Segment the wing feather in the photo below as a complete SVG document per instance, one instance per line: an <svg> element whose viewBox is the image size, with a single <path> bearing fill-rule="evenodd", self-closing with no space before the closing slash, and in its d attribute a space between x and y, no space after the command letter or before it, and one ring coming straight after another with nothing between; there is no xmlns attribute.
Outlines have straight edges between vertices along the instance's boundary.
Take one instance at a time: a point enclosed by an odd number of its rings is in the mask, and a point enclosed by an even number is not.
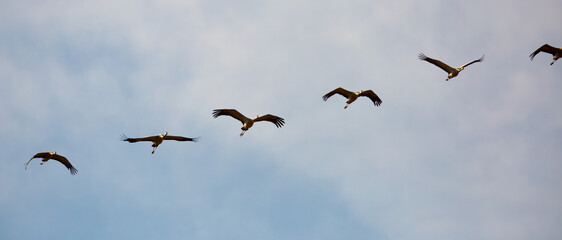
<svg viewBox="0 0 562 240"><path fill-rule="evenodd" d="M49 157L52 155L48 152L42 152L35 154L32 158L32 159L35 158L42 158Z"/></svg>
<svg viewBox="0 0 562 240"><path fill-rule="evenodd" d="M545 44L536 50L529 56L532 61L536 55L540 52L544 52L549 53L553 55L555 55L557 51L559 51L560 50L548 44Z"/></svg>
<svg viewBox="0 0 562 240"><path fill-rule="evenodd" d="M453 68L446 64L438 60L434 59L428 57L422 53L419 53L418 58L421 60L426 61L435 65L442 69L448 73L450 73L454 71L454 68Z"/></svg>
<svg viewBox="0 0 562 240"><path fill-rule="evenodd" d="M212 114L214 118L217 118L218 116L227 115L239 120L239 121L243 123L247 121L249 119L243 115L236 110L234 109L215 109Z"/></svg>
<svg viewBox="0 0 562 240"><path fill-rule="evenodd" d="M50 153L48 152L42 152L35 154L25 165L25 170L26 170L29 164L33 159L37 158L41 158L50 157Z"/></svg>
<svg viewBox="0 0 562 240"><path fill-rule="evenodd" d="M282 118L274 115L268 114L263 116L258 117L254 120L255 122L260 121L268 121L273 123L279 128L283 126L285 122L286 121Z"/></svg>
<svg viewBox="0 0 562 240"><path fill-rule="evenodd" d="M59 155L60 154L56 154L51 158L63 164L66 168L70 170L71 174L74 175L78 172L77 169L74 168L68 159L63 156Z"/></svg>
<svg viewBox="0 0 562 240"><path fill-rule="evenodd" d="M34 158L32 158L27 162L26 162L25 166L25 170L26 170L29 164Z"/></svg>
<svg viewBox="0 0 562 240"><path fill-rule="evenodd" d="M360 93L359 96L365 96L371 99L373 102L375 106L379 106L382 102L382 101L372 90L368 90Z"/></svg>
<svg viewBox="0 0 562 240"><path fill-rule="evenodd" d="M154 142L156 138L156 136L143 137L139 138L128 138L126 135L122 134L122 141L126 141L132 143L142 141L149 141Z"/></svg>
<svg viewBox="0 0 562 240"><path fill-rule="evenodd" d="M347 98L349 98L353 93L347 90L340 87L337 88L326 94L322 97L324 101L325 101L336 93L341 95Z"/></svg>
<svg viewBox="0 0 562 240"><path fill-rule="evenodd" d="M478 62L482 62L484 59L484 54L481 58L470 62L460 67L463 68L464 68L474 63Z"/></svg>
<svg viewBox="0 0 562 240"><path fill-rule="evenodd" d="M174 136L168 135L164 137L164 140L168 140L183 141L190 141L197 142L199 138L199 137L194 138L190 138L181 136Z"/></svg>

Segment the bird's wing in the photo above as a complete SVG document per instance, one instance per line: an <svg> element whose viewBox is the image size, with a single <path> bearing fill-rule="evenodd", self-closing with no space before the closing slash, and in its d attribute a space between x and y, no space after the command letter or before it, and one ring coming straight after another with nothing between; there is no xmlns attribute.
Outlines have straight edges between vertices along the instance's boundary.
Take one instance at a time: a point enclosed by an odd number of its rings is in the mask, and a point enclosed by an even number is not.
<svg viewBox="0 0 562 240"><path fill-rule="evenodd" d="M42 152L35 154L25 165L25 170L27 169L28 165L33 159L38 158L50 157L50 153L48 152Z"/></svg>
<svg viewBox="0 0 562 240"><path fill-rule="evenodd" d="M42 152L35 154L32 158L32 159L35 158L42 158L49 157L52 155L48 152Z"/></svg>
<svg viewBox="0 0 562 240"><path fill-rule="evenodd" d="M337 88L326 94L322 97L324 101L325 101L333 95L337 93L347 98L349 98L353 93L347 90L340 87Z"/></svg>
<svg viewBox="0 0 562 240"><path fill-rule="evenodd" d="M418 56L420 60L423 60L433 64L437 66L442 69L448 73L452 72L453 70L453 68L442 62L438 60L430 58L426 56L422 53L421 52Z"/></svg>
<svg viewBox="0 0 562 240"><path fill-rule="evenodd" d="M358 95L361 96L365 96L371 99L373 102L375 106L379 106L382 102L382 100L371 90L366 90L368 91L364 91Z"/></svg>
<svg viewBox="0 0 562 240"><path fill-rule="evenodd" d="M249 119L243 115L236 110L234 109L214 109L212 115L213 113L213 117L216 118L219 116L223 115L227 115L239 120L240 121L243 123L247 121Z"/></svg>
<svg viewBox="0 0 562 240"><path fill-rule="evenodd" d="M181 136L176 136L166 135L168 136L164 136L164 140L168 140L185 141L190 141L197 142L199 138L200 137L193 138L189 138Z"/></svg>
<svg viewBox="0 0 562 240"><path fill-rule="evenodd" d="M554 55L558 50L558 49L554 47L547 44L545 44L543 45L532 53L530 56L530 59L533 60L533 59L538 53L542 51L543 52L549 53Z"/></svg>
<svg viewBox="0 0 562 240"><path fill-rule="evenodd" d="M72 165L69 161L68 159L63 156L56 154L51 158L53 159L60 162L61 163L69 169L72 175L76 174L77 172L77 171Z"/></svg>
<svg viewBox="0 0 562 240"><path fill-rule="evenodd" d="M268 121L273 123L279 128L283 126L285 122L285 121L283 118L269 114L263 116L261 116L257 118L254 120L255 122L260 121Z"/></svg>
<svg viewBox="0 0 562 240"><path fill-rule="evenodd" d="M128 138L126 135L122 134L122 139L123 141L127 141L131 143L142 141L150 141L154 142L156 138L156 136L152 136L139 138Z"/></svg>
<svg viewBox="0 0 562 240"><path fill-rule="evenodd" d="M484 54L481 58L470 62L460 67L463 68L464 68L474 63L478 62L482 62L484 59Z"/></svg>
<svg viewBox="0 0 562 240"><path fill-rule="evenodd" d="M34 158L31 158L25 165L25 171L27 169L28 165Z"/></svg>

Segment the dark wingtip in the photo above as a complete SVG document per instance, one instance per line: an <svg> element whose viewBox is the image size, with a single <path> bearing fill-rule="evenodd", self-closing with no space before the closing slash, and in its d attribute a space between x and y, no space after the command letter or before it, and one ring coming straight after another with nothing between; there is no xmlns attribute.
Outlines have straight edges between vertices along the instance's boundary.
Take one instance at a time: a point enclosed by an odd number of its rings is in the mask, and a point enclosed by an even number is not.
<svg viewBox="0 0 562 240"><path fill-rule="evenodd" d="M214 109L212 114L214 118L218 118L216 117L220 116L220 114L221 110L219 109Z"/></svg>
<svg viewBox="0 0 562 240"><path fill-rule="evenodd" d="M124 134L121 135L121 140L124 141L128 141L128 137Z"/></svg>
<svg viewBox="0 0 562 240"><path fill-rule="evenodd" d="M78 170L73 167L72 167L69 169L71 173L71 175L73 175L77 174Z"/></svg>
<svg viewBox="0 0 562 240"><path fill-rule="evenodd" d="M277 122L276 120L276 123L275 123L278 128L280 128L285 124L285 120L283 118L279 118Z"/></svg>
<svg viewBox="0 0 562 240"><path fill-rule="evenodd" d="M425 55L421 52L418 54L418 58L421 60L423 60L427 59L427 56Z"/></svg>
<svg viewBox="0 0 562 240"><path fill-rule="evenodd" d="M534 58L538 53L537 49L536 51L533 52L529 55L531 62Z"/></svg>

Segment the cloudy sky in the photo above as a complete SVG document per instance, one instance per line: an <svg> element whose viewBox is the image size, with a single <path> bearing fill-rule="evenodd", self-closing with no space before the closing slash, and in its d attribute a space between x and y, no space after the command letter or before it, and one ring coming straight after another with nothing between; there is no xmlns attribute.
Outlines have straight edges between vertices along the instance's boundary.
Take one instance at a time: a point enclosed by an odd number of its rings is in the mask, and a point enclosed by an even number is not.
<svg viewBox="0 0 562 240"><path fill-rule="evenodd" d="M562 2L558 0L514 1L449 1L445 0L343 1L177 1L0 1L0 239L399 239L436 240L562 239L562 78L562 61L551 66L552 55L541 53L531 62L528 55L544 43L562 47ZM228 117L211 118L213 108L235 108L250 117L269 113L284 117L287 123L280 129L269 123L258 123L240 138L240 122ZM339 86L351 90L372 89L384 100L378 108L367 99L359 99L344 111L345 99L337 95L323 103L321 96ZM199 143L164 142L152 156L150 143L130 144L119 140L122 133L134 138L165 133L201 138ZM24 172L24 164L35 152L56 151L69 158L80 173L73 176L60 164L52 160L41 166L35 159ZM446 72L416 57L420 52L456 67L485 55L485 61L471 66L446 83Z"/></svg>

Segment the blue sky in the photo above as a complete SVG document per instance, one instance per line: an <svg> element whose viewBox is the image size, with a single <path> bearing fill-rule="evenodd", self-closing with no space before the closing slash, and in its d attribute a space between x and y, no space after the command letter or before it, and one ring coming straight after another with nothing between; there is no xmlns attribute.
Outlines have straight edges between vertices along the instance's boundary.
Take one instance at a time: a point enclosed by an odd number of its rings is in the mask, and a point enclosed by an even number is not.
<svg viewBox="0 0 562 240"><path fill-rule="evenodd" d="M562 208L562 95L562 61L549 66L553 56L541 53L531 62L527 56L544 43L562 47L561 16L562 1L531 1L288 1L71 1L4 1L0 3L0 130L0 239L425 239L562 239ZM286 119L283 129L268 123L258 123L241 138L239 121L225 117L211 118L213 108L235 108L248 116L271 113ZM323 103L321 96L339 86L351 90L372 89L384 100L378 108L366 99L360 99L344 110L345 100L337 95ZM164 142L152 156L149 142L132 144L119 141L122 132L131 138L166 133L201 138L199 143ZM472 65L448 82L444 71L417 58L419 51L457 67L486 54L484 62ZM61 164L51 161L41 167L36 159L24 172L24 164L35 152L56 151L69 158L79 173L73 177Z"/></svg>

